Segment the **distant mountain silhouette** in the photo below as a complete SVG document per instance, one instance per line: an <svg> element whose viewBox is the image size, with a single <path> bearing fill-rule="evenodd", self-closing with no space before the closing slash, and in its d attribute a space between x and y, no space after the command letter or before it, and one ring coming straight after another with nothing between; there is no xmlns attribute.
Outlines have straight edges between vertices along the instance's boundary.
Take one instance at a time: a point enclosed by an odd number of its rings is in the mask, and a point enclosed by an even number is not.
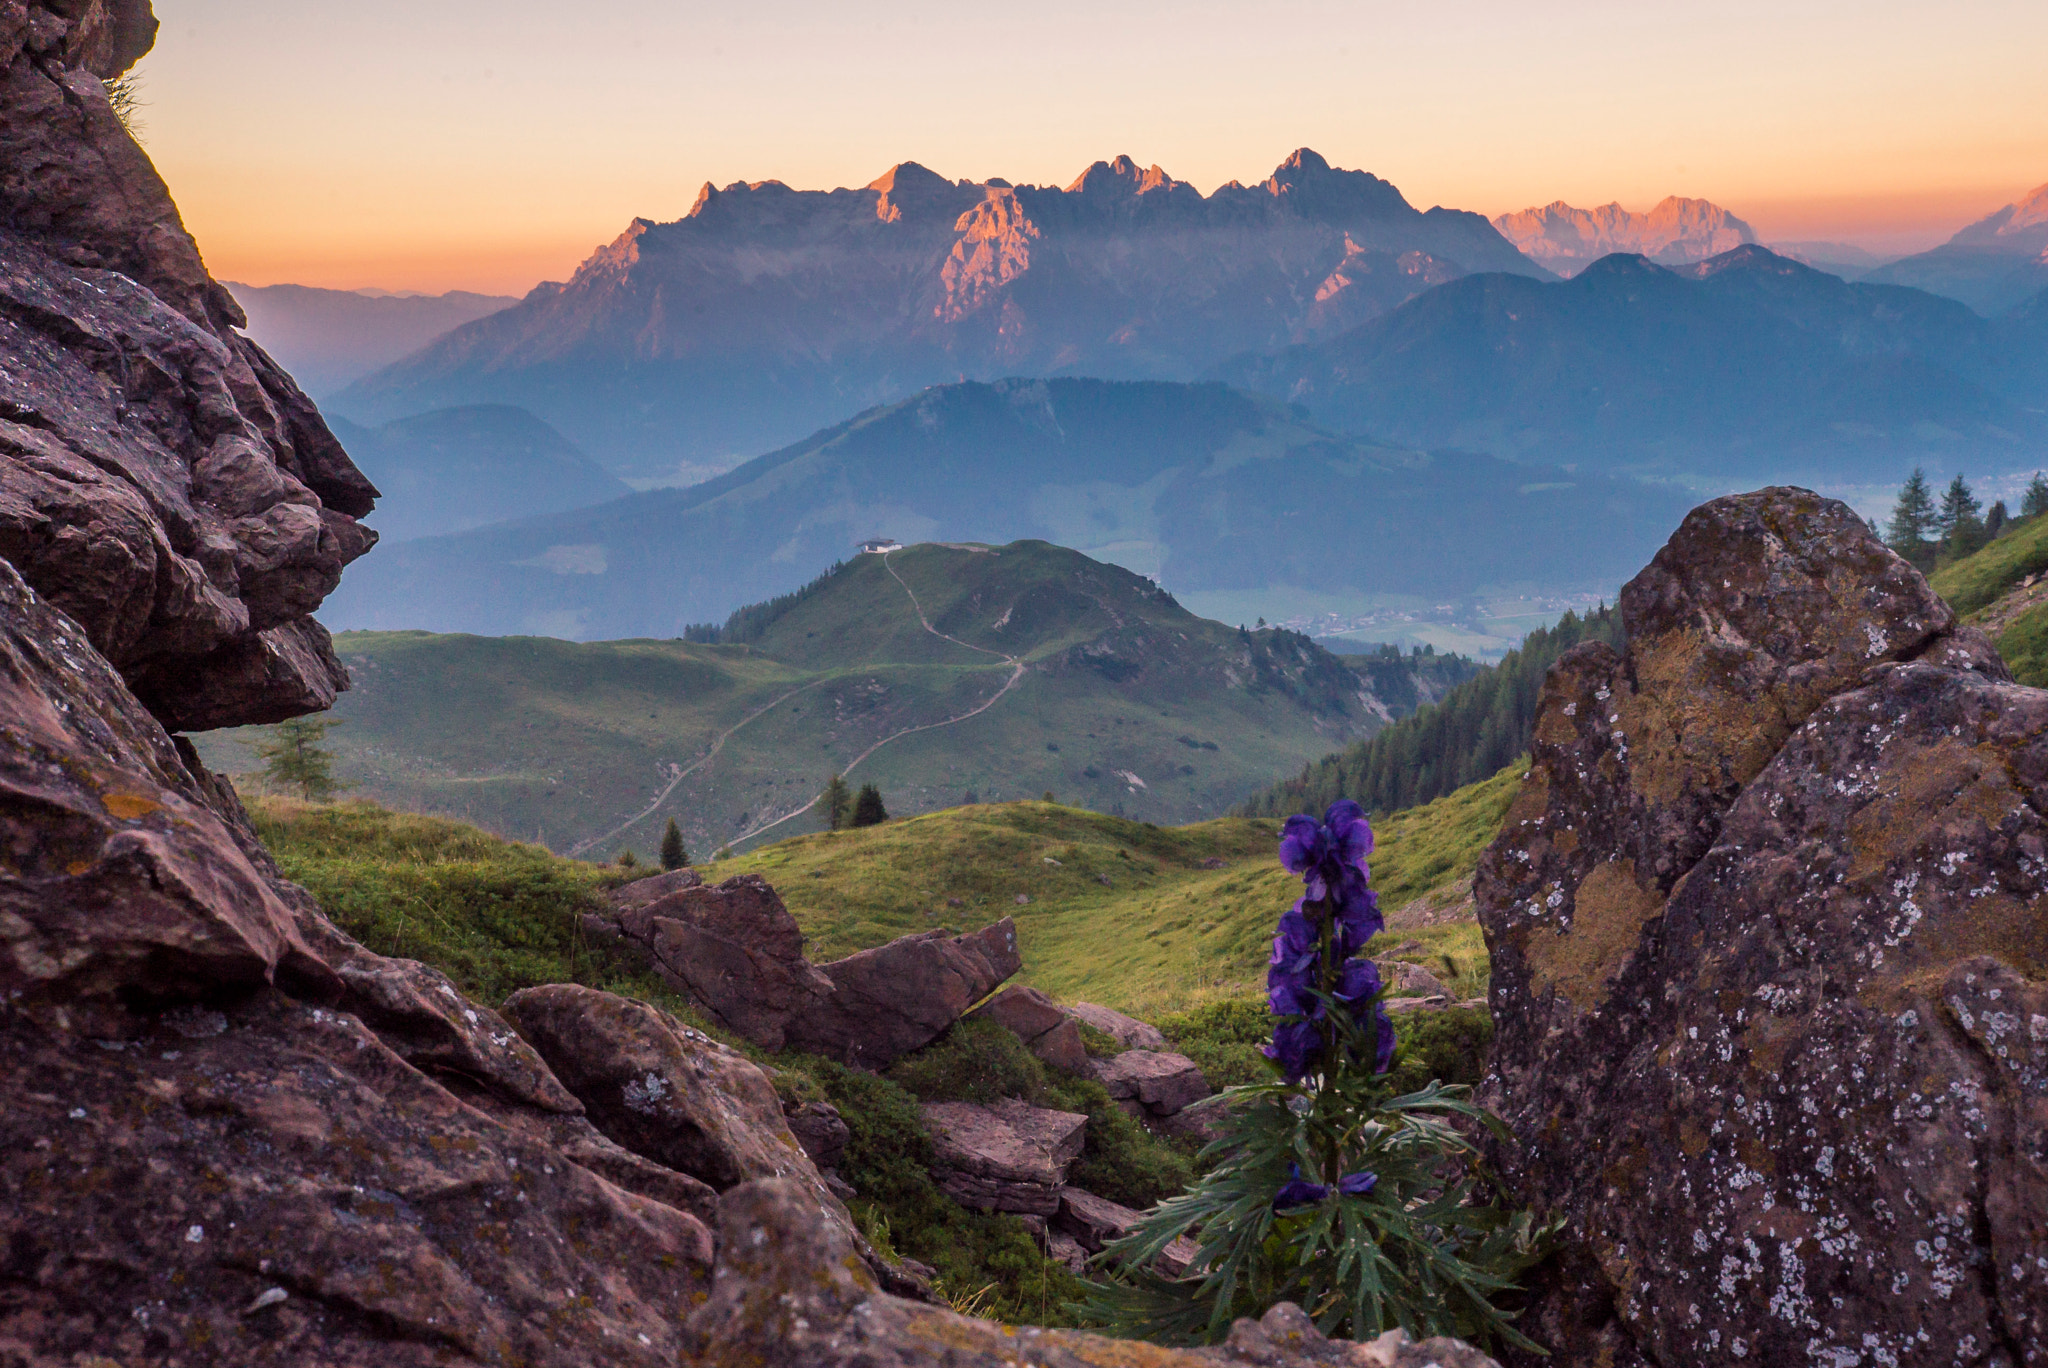
<svg viewBox="0 0 2048 1368"><path fill-rule="evenodd" d="M434 296L346 291L287 284L259 287L230 282L226 285L249 318L246 333L283 366L308 393L320 398L413 352L452 329L518 302L515 298L456 291Z"/></svg>
<svg viewBox="0 0 2048 1368"><path fill-rule="evenodd" d="M2030 299L2048 287L2048 184L2043 184L2016 202L1959 231L1948 243L1875 270L1864 278L1872 282L1907 285L1958 299L1987 316L1998 315Z"/></svg>
<svg viewBox="0 0 2048 1368"><path fill-rule="evenodd" d="M1187 379L1232 354L1334 335L1438 283L1480 270L1543 275L1476 213L1412 208L1393 185L1363 172L1340 170L1303 148L1259 185L1227 184L1210 195L1125 157L1092 165L1067 188L947 180L909 161L864 188L801 192L774 181L705 188L686 218L667 224L641 219L583 264L568 283L540 285L513 309L467 325L339 395L334 406L351 416L375 420L457 403L510 402L532 408L618 472L655 477L678 464L760 452L874 403L895 400L933 383L1025 373Z"/></svg>
<svg viewBox="0 0 2048 1368"><path fill-rule="evenodd" d="M1456 446L1526 459L1635 471L1685 472L1730 481L1827 474L1892 478L1921 460L1961 460L1974 470L2041 460L2048 451L2037 343L2016 319L1992 325L1952 300L1900 287L1848 283L1751 245L1688 267L1664 268L1636 255L1610 255L1567 282L1547 283L1503 275L1475 275L1444 285L1340 337L1273 356L1241 358L1216 370L1216 377L1307 406L1319 423L1416 446Z"/></svg>
<svg viewBox="0 0 2048 1368"><path fill-rule="evenodd" d="M1664 265L1680 265L1700 261L1758 240L1749 225L1708 200L1671 196L1644 214L1631 213L1616 202L1593 209L1579 209L1560 202L1494 218L1493 225L1531 259L1561 276L1572 276L1603 257L1617 253L1637 254Z"/></svg>
<svg viewBox="0 0 2048 1368"><path fill-rule="evenodd" d="M952 384L859 416L694 488L650 491L582 510L384 548L352 570L322 611L329 627L544 634L581 639L678 636L687 623L720 621L736 607L793 590L870 538L1001 543L1035 537L1156 577L1176 591L1269 589L1406 595L1425 605L1514 584L1596 591L1620 582L1682 515L1689 501L1672 491L1458 453L1432 455L1334 435L1307 425L1285 406L1218 385L1061 379Z"/></svg>
<svg viewBox="0 0 2048 1368"><path fill-rule="evenodd" d="M514 406L488 405L434 411L369 429L336 417L330 422L358 467L382 490L376 510L365 519L388 542L455 532L496 522L595 504L630 492L628 487L531 414Z"/></svg>

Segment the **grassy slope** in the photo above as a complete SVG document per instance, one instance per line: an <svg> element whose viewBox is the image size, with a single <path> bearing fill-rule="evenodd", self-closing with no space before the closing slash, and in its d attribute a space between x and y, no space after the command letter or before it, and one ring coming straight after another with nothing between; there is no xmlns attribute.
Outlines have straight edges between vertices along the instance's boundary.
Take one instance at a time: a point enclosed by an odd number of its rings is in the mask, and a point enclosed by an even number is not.
<svg viewBox="0 0 2048 1368"><path fill-rule="evenodd" d="M810 937L813 958L828 960L908 932L949 925L972 929L1007 914L1017 918L1026 965L1022 978L1065 1000L1097 1000L1144 1017L1261 992L1272 923L1298 894L1298 885L1275 862L1278 820L1224 819L1178 828L1158 828L1057 805L1028 802L954 809L862 830L797 837L704 869L708 879L757 872L775 884ZM1519 764L1434 803L1382 819L1373 872L1388 910L1469 878L1518 787ZM1404 929L1397 918L1389 943L1421 942L1425 950L1405 955L1452 976L1462 993L1483 988L1486 954L1474 923Z"/></svg>
<svg viewBox="0 0 2048 1368"><path fill-rule="evenodd" d="M1994 633L1996 646L2020 683L2048 688L2048 604L2027 607L2014 613L2010 607L2025 600L2008 600L2028 577L2048 570L2048 517L2036 517L1975 553L1938 570L1929 581L1967 621L1987 626Z"/></svg>
<svg viewBox="0 0 2048 1368"><path fill-rule="evenodd" d="M639 640L580 644L539 637L492 638L404 632L343 634L336 643L357 681L336 705L339 775L362 794L397 808L443 813L560 849L605 832L650 804L672 770L703 758L720 734L773 702L644 820L591 852L652 851L668 816L677 817L692 852L701 855L808 801L829 774L893 731L964 714L996 693L1012 672L1003 659L929 635L880 557L867 556L747 647ZM1223 812L1246 792L1375 726L1359 701L1337 688L1334 661L1287 667L1285 633L1252 636L1193 617L1129 573L1038 542L990 552L920 546L890 558L942 631L1028 660L1025 680L980 717L891 742L854 773L881 786L893 812L930 811L958 803L969 790L992 801L1054 792L1067 801L1171 823ZM253 729L199 738L209 765L230 772L253 770ZM770 839L819 827L808 815L778 826Z"/></svg>

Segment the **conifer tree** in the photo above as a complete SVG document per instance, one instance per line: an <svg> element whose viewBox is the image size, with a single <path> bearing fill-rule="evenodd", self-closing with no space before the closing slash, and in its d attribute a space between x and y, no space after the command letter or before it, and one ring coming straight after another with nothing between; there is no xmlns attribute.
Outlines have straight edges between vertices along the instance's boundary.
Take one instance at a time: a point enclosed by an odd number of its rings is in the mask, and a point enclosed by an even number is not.
<svg viewBox="0 0 2048 1368"><path fill-rule="evenodd" d="M2032 517L2048 511L2048 479L2038 470L2024 493L2021 509L2022 516Z"/></svg>
<svg viewBox="0 0 2048 1368"><path fill-rule="evenodd" d="M1886 531L1885 542L1896 552L1910 562L1921 565L1931 559L1933 535L1937 529L1938 521L1931 493L1923 470L1916 467L1901 490Z"/></svg>
<svg viewBox="0 0 2048 1368"><path fill-rule="evenodd" d="M660 849L660 862L664 872L671 872L685 867L690 863L682 834L675 819L671 818L668 822L662 838Z"/></svg>
<svg viewBox="0 0 2048 1368"><path fill-rule="evenodd" d="M876 786L871 783L862 786L854 803L850 823L852 827L858 828L881 824L888 819L882 796Z"/></svg>
<svg viewBox="0 0 2048 1368"><path fill-rule="evenodd" d="M1995 539L2002 533L2011 517L2003 500L1995 501L1985 516L1984 525L1984 536L1987 541Z"/></svg>
<svg viewBox="0 0 2048 1368"><path fill-rule="evenodd" d="M257 753L265 759L264 775L268 781L287 790L294 790L307 801L327 801L341 786L332 775L333 753L320 745L330 727L337 725L333 720L299 717L278 724L272 740L256 744Z"/></svg>
<svg viewBox="0 0 2048 1368"><path fill-rule="evenodd" d="M1944 494L1938 516L1938 528L1941 533L1943 553L1950 559L1966 556L1980 547L1985 540L1981 505L1960 472L1953 479Z"/></svg>
<svg viewBox="0 0 2048 1368"><path fill-rule="evenodd" d="M825 818L830 831L838 831L845 827L852 808L852 795L841 774L836 772L831 775L815 806Z"/></svg>

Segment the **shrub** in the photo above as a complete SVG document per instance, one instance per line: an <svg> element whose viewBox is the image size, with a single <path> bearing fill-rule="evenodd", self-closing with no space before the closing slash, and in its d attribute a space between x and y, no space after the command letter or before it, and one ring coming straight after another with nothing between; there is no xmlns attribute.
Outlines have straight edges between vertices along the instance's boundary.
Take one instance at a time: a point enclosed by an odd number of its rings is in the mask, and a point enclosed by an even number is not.
<svg viewBox="0 0 2048 1368"><path fill-rule="evenodd" d="M1156 1024L1176 1049L1199 1064L1212 1087L1219 1090L1267 1080L1272 1071L1261 1050L1271 1035L1272 1020L1262 999L1240 999L1213 1003L1185 1012L1165 1016Z"/></svg>
<svg viewBox="0 0 2048 1368"><path fill-rule="evenodd" d="M1046 1092L1046 1070L1012 1031L990 1020L963 1019L932 1044L899 1060L887 1070L887 1077L921 1101L991 1103L1008 1096L1032 1101Z"/></svg>

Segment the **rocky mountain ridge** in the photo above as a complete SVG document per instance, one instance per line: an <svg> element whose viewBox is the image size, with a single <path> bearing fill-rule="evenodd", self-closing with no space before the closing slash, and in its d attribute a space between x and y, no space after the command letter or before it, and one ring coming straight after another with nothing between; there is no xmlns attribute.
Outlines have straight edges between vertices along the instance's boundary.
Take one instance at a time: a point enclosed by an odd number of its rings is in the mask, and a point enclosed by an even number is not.
<svg viewBox="0 0 2048 1368"><path fill-rule="evenodd" d="M1879 268L1866 277L1875 282L1907 285L1958 298L1985 316L1997 316L2025 305L2048 289L2048 184L2043 184L2017 200L1959 231L1945 244Z"/></svg>
<svg viewBox="0 0 2048 1368"><path fill-rule="evenodd" d="M1602 257L1616 253L1639 255L1664 265L1681 265L1704 260L1758 240L1750 225L1709 200L1669 196L1645 213L1634 213L1613 202L1593 209L1578 209L1561 201L1495 217L1492 224L1526 255L1557 274L1570 277Z"/></svg>
<svg viewBox="0 0 2048 1368"><path fill-rule="evenodd" d="M666 224L639 218L564 283L540 285L513 309L467 325L335 398L342 413L373 421L464 402L524 403L623 474L654 474L676 462L725 457L789 442L858 408L948 380L1040 373L1185 379L1231 353L1328 335L1377 314L1435 282L1483 269L1543 275L1477 214L1411 207L1394 186L1365 172L1341 170L1302 148L1254 187L1231 182L1207 196L1155 166L1143 170L1127 156L1093 164L1066 188L951 181L908 161L863 188L800 192L774 180L704 188L686 217Z"/></svg>

